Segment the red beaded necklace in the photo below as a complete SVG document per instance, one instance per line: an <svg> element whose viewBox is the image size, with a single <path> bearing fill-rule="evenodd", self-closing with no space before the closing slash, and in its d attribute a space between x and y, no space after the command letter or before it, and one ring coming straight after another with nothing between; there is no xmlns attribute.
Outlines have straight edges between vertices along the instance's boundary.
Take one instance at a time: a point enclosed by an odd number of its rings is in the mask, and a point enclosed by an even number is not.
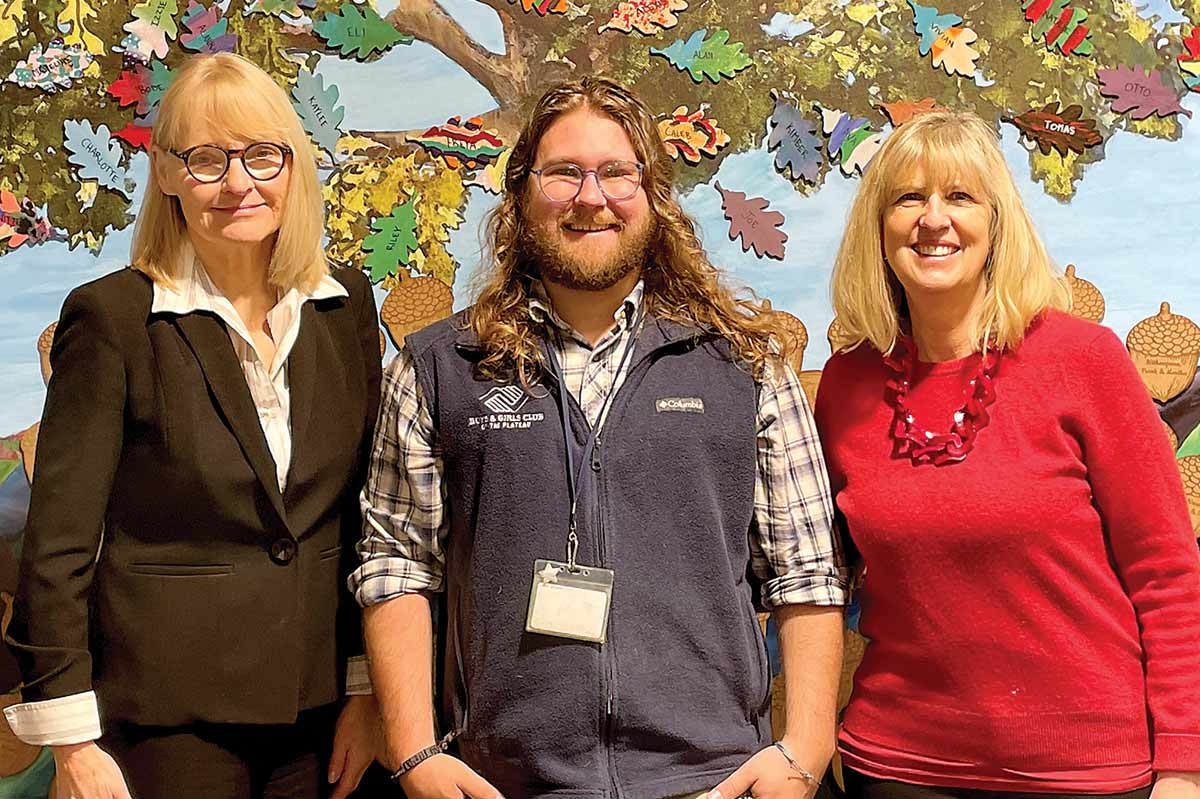
<svg viewBox="0 0 1200 799"><path fill-rule="evenodd" d="M923 428L915 420L907 405L907 397L913 378L916 361L916 347L911 337L901 334L891 353L883 358L885 365L896 374L887 381L888 400L894 409L894 420L891 430L896 455L910 455L914 464L932 463L936 466L962 461L973 447L977 434L991 421L987 408L995 399L993 375L1000 353L995 347L989 345L963 388L964 405L954 413L950 433L936 434Z"/></svg>

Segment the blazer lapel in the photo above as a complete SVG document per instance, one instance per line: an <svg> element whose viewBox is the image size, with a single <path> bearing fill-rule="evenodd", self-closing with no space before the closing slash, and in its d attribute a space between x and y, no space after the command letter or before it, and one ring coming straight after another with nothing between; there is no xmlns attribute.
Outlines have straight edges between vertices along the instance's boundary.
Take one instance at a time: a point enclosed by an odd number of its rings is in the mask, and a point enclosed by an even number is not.
<svg viewBox="0 0 1200 799"><path fill-rule="evenodd" d="M317 328L323 321L312 302L305 302L301 307L301 320L297 337L287 361L292 441L292 454L288 484L291 485L296 466L305 454L305 443L313 406L313 400L316 387L316 363L319 346L320 332ZM336 409L323 409L331 412Z"/></svg>
<svg viewBox="0 0 1200 799"><path fill-rule="evenodd" d="M225 326L216 316L201 311L177 317L178 327L201 366L210 389L220 406L249 463L265 489L282 522L287 520L282 496L279 490L274 461L269 451L245 377L238 362Z"/></svg>

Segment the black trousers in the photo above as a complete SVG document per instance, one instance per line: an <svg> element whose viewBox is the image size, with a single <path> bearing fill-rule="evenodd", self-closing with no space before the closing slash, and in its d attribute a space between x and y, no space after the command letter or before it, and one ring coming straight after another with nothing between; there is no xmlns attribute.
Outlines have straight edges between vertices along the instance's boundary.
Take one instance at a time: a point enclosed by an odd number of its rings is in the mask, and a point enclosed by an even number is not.
<svg viewBox="0 0 1200 799"><path fill-rule="evenodd" d="M843 766L847 799L1094 799L1098 794L1074 794L1019 792L926 786L897 781L874 778ZM1148 786L1128 792L1101 795L1112 799L1148 799L1152 788Z"/></svg>
<svg viewBox="0 0 1200 799"><path fill-rule="evenodd" d="M327 773L338 706L330 705L302 712L294 725L198 724L181 727L154 727L123 723L114 724L99 743L121 766L134 799L322 799L331 793Z"/></svg>

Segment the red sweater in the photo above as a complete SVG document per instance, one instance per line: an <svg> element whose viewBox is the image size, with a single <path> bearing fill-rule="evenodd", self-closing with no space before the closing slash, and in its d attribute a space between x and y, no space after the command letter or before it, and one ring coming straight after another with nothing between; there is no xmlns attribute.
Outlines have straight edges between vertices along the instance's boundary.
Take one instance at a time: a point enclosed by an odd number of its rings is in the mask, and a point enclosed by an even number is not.
<svg viewBox="0 0 1200 799"><path fill-rule="evenodd" d="M860 596L862 633L870 642L856 676L839 743L845 763L873 776L931 785L1035 791L1117 792L1144 786L1153 770L1200 771L1200 561L1177 468L1155 407L1119 339L1107 328L1052 311L1031 326L1022 345L1000 358L990 421L963 462L938 467L891 454L893 409L884 397L889 371L870 344L831 358L823 374L815 412L836 502L867 569ZM918 423L935 432L947 431L977 356L940 364L918 363L908 403Z"/></svg>

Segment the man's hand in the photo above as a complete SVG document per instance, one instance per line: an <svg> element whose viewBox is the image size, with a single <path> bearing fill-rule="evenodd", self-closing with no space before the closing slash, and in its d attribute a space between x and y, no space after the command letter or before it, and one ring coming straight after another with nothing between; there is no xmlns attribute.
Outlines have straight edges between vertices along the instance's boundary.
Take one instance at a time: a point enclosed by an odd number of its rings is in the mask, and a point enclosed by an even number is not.
<svg viewBox="0 0 1200 799"><path fill-rule="evenodd" d="M123 774L115 761L93 741L79 744L52 746L57 776L54 799L131 799Z"/></svg>
<svg viewBox="0 0 1200 799"><path fill-rule="evenodd" d="M399 781L409 799L486 799L503 799L499 791L463 762L449 755L439 754L424 761L406 773Z"/></svg>
<svg viewBox="0 0 1200 799"><path fill-rule="evenodd" d="M1150 799L1200 799L1200 772L1160 772L1156 776Z"/></svg>
<svg viewBox="0 0 1200 799"><path fill-rule="evenodd" d="M709 793L706 799L734 799L746 795L761 799L810 799L815 793L817 787L806 780L800 773L793 769L781 751L772 745L759 751Z"/></svg>
<svg viewBox="0 0 1200 799"><path fill-rule="evenodd" d="M331 799L343 799L356 789L365 771L381 752L383 744L382 726L377 702L372 694L348 698L337 719L331 759L328 774L329 783L337 783Z"/></svg>

